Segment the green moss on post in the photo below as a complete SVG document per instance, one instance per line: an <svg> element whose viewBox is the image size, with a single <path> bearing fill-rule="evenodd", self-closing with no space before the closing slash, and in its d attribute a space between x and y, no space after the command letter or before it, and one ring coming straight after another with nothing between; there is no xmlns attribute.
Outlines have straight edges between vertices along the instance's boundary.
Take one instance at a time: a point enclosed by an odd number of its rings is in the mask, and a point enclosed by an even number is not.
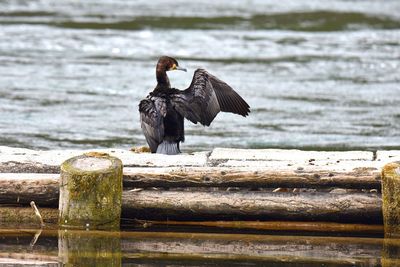
<svg viewBox="0 0 400 267"><path fill-rule="evenodd" d="M386 237L400 237L400 162L396 162L385 165L382 171L382 193L383 209L384 229Z"/></svg>
<svg viewBox="0 0 400 267"><path fill-rule="evenodd" d="M122 162L118 158L112 157L107 154L93 152L69 159L61 165L60 194L59 203L59 225L66 227L72 227L98 229L101 228L111 229L119 227L121 210L122 184L122 172L123 167Z"/></svg>

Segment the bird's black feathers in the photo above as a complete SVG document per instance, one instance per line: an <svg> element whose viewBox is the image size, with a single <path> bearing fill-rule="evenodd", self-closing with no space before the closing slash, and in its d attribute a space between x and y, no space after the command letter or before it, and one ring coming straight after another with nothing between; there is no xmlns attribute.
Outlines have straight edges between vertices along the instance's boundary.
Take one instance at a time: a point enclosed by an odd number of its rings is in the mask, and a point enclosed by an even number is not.
<svg viewBox="0 0 400 267"><path fill-rule="evenodd" d="M146 140L150 147L151 152L155 153L159 144L163 141L164 133L164 127L163 116L161 112L163 111L161 101L156 101L151 97L142 100L139 105L140 118L141 122L141 127L145 136ZM155 104L158 103L158 105Z"/></svg>
<svg viewBox="0 0 400 267"><path fill-rule="evenodd" d="M216 116L220 111L238 114L246 117L250 111L249 106L229 85L202 69L196 70L190 85L186 90L171 89L169 83L163 83L159 81L168 80L164 66L173 64L177 65L177 61L172 61L165 57L161 57L157 66L157 74L158 86L147 97L140 102L139 106L141 125L144 134L152 152L155 153L175 154L179 153L179 142L184 142L184 117L194 123L200 122L203 125L209 126ZM158 149L160 144L165 144Z"/></svg>
<svg viewBox="0 0 400 267"><path fill-rule="evenodd" d="M217 114L221 111L235 113L246 117L250 111L249 106L229 85L202 69L199 69L195 71L190 87L183 91L179 91L171 96L171 103L179 113L189 120L195 123L199 122L204 125L209 126Z"/></svg>

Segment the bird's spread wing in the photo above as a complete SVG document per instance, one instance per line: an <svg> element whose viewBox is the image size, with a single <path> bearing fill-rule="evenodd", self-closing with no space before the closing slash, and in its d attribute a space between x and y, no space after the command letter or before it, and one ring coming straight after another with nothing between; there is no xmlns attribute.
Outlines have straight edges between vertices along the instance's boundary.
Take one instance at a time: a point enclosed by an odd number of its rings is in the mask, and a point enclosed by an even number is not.
<svg viewBox="0 0 400 267"><path fill-rule="evenodd" d="M141 122L141 127L152 152L155 153L157 150L158 145L162 142L164 135L164 126L163 119L166 114L166 104L164 99L157 97L151 97L142 100L139 105L140 118Z"/></svg>
<svg viewBox="0 0 400 267"><path fill-rule="evenodd" d="M179 91L171 96L171 101L177 111L186 118L194 123L200 122L201 124L209 126L215 117L220 111L233 113L246 116L250 113L249 106L229 85L202 69L195 70L195 72L190 86L185 90Z"/></svg>

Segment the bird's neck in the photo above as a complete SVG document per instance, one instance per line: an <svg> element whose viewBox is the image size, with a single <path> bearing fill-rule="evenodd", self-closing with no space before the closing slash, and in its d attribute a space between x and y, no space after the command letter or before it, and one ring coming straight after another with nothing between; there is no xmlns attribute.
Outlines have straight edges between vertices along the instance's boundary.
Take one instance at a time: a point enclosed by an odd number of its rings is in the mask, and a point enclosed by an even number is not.
<svg viewBox="0 0 400 267"><path fill-rule="evenodd" d="M158 85L158 86L169 87L170 87L170 82L166 72L165 68L164 68L157 66L156 73L156 77Z"/></svg>

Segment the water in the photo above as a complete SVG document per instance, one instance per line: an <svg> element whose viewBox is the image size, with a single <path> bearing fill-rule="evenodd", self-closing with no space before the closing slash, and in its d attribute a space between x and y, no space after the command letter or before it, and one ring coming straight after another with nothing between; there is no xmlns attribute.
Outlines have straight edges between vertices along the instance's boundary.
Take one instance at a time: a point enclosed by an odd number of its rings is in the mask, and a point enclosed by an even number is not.
<svg viewBox="0 0 400 267"><path fill-rule="evenodd" d="M213 147L265 148L269 147L315 149L363 149L400 148L400 85L400 0L377 1L338 0L328 1L238 1L204 1L200 4L193 1L127 1L115 0L93 1L44 0L38 1L10 0L0 2L0 145L45 149L117 147L127 148L146 144L140 128L137 104L155 85L155 64L160 55L174 56L189 72L170 72L172 86L183 89L189 85L194 69L203 67L233 86L250 104L252 113L247 119L231 114L220 114L209 129L186 122L186 143L182 146L184 151L209 150Z"/></svg>
<svg viewBox="0 0 400 267"><path fill-rule="evenodd" d="M175 266L274 266L278 267L325 266L397 266L399 262L399 250L400 244L398 239L386 239L375 237L362 238L342 237L277 235L201 233L191 232L184 233L174 232L154 232L150 231L120 232L35 229L0 229L0 265L5 266Z"/></svg>

